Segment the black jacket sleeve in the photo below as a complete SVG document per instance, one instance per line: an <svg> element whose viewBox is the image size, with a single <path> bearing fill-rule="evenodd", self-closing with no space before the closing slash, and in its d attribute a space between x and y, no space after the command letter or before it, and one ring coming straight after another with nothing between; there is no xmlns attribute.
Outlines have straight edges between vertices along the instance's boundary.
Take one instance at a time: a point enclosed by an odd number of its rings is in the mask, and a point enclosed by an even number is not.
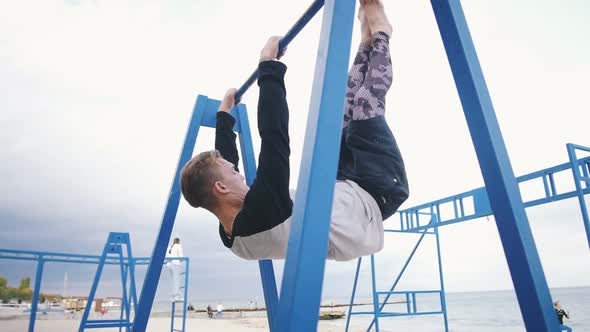
<svg viewBox="0 0 590 332"><path fill-rule="evenodd" d="M239 171L238 165L239 161L239 157L236 142L236 135L233 130L235 124L235 120L232 115L226 112L217 112L216 132L215 139L215 149L219 151L224 159L234 164L236 171Z"/></svg>
<svg viewBox="0 0 590 332"><path fill-rule="evenodd" d="M288 128L289 111L287 103L284 76L287 68L283 63L275 61L266 61L259 64L259 71L258 84L260 88L258 107L258 128L261 139L261 148L256 178L245 198L244 205L241 211L237 216L233 227L232 236L246 236L266 231L283 222L291 216L293 204L289 194L290 169L289 162L290 152Z"/></svg>

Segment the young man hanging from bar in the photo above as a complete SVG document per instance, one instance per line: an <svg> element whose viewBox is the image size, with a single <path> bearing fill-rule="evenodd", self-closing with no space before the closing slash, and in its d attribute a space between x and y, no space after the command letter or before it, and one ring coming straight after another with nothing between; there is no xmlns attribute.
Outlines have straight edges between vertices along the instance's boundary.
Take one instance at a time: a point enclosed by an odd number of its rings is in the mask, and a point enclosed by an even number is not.
<svg viewBox="0 0 590 332"><path fill-rule="evenodd" d="M271 37L261 52L258 81L260 89L258 107L258 127L261 138L261 149L256 178L250 189L238 171L238 155L233 128L235 121L229 112L234 106L235 89L228 90L220 106L217 116L215 150L198 154L184 166L181 176L181 188L184 197L192 207L202 207L215 214L219 221L219 234L225 246L238 256L247 259L281 259L285 257L288 243L294 194L289 191L290 166L289 161L288 109L284 79L286 65L275 60L278 50L279 37ZM385 120L385 96L392 82L392 69L389 51L389 40L392 30L380 0L362 0L359 15L362 33L362 41L349 74L338 170L334 193L330 231L328 259L349 260L378 252L383 248L383 221L392 215L409 196L408 184L402 158L394 138Z"/></svg>

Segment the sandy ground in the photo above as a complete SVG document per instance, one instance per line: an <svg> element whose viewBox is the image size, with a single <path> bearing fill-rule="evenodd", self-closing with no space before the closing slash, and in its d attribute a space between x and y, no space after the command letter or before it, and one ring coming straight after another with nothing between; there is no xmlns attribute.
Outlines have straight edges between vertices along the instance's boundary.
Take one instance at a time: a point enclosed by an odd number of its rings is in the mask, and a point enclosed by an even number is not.
<svg viewBox="0 0 590 332"><path fill-rule="evenodd" d="M241 331L252 332L257 332L268 331L268 326L266 318L257 317L251 318L218 319L196 318L188 318L186 322L186 332L192 331L199 332L203 331L226 332L237 332ZM35 332L73 331L77 331L79 326L79 320L63 319L38 319L35 324ZM22 332L27 331L28 324L28 320L17 319L11 320L0 320L0 331L7 332ZM149 320L147 331L152 332L157 332L170 331L170 318L162 317L156 317ZM343 331L342 325L338 326L332 322L326 321L320 321L318 331L325 332L330 332ZM100 331L118 331L118 328L101 328Z"/></svg>

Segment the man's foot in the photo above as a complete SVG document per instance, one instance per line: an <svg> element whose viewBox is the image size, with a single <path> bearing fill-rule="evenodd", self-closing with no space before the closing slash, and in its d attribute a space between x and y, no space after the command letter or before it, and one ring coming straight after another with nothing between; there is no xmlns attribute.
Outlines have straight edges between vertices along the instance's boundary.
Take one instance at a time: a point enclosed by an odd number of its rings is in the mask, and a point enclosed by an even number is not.
<svg viewBox="0 0 590 332"><path fill-rule="evenodd" d="M364 4L365 0L360 0L361 5L360 6L358 14L358 19L360 23L361 29L361 43L365 45L371 45L372 41L372 36L371 31L364 9Z"/></svg>
<svg viewBox="0 0 590 332"><path fill-rule="evenodd" d="M379 0L361 0L361 6L363 7L365 15L369 24L371 33L373 34L377 32L383 32L390 36L392 32L392 27L389 21L386 16L382 2Z"/></svg>

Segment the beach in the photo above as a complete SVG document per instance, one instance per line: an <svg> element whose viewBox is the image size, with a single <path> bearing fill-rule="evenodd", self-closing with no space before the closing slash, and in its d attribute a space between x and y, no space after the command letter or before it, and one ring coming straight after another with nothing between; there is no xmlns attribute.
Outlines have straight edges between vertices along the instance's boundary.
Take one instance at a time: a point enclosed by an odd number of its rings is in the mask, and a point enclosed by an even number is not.
<svg viewBox="0 0 590 332"><path fill-rule="evenodd" d="M490 291L482 292L447 293L448 323L450 330L457 332L523 332L525 328L514 291ZM269 331L265 311L250 311L246 310L237 312L224 311L222 319L208 319L205 312L188 312L185 332L196 331L232 332L237 331L254 332ZM563 304L571 315L566 323L576 331L590 331L590 317L587 313L590 302L590 287L552 289L552 296ZM380 331L387 332L397 331L444 332L444 324L442 315L379 318ZM39 314L35 327L36 332L77 331L80 323L81 314L66 319L63 313L54 312L46 315ZM28 315L19 311L0 311L0 332L16 332L27 331L28 323ZM154 332L170 331L170 313L161 311L152 312L146 331ZM340 332L345 330L346 318L331 320L319 320L317 332ZM372 319L371 315L352 316L350 331L365 331ZM436 310L439 300L435 297L419 299L418 308L425 311ZM386 311L405 312L406 303L388 304ZM90 319L116 319L120 316L115 312L102 316L92 313ZM355 307L354 311L371 312L372 304ZM179 327L181 319L176 317L175 328ZM348 307L337 308L347 313ZM104 331L118 331L118 329L100 329Z"/></svg>
<svg viewBox="0 0 590 332"><path fill-rule="evenodd" d="M189 317L186 322L186 331L205 331L228 332L238 332L242 331L251 332L264 332L269 331L266 318L261 317L218 319L212 319L196 317ZM73 331L77 331L79 326L79 320L63 319L41 319L36 321L35 328L35 332ZM20 319L0 320L0 330L7 332L16 332L27 331L28 324L28 320ZM150 332L170 331L170 317L155 317L149 320L147 331ZM327 332L331 332L342 331L342 328L329 321L320 321L318 331ZM100 330L105 331L118 331L118 328L108 328Z"/></svg>

